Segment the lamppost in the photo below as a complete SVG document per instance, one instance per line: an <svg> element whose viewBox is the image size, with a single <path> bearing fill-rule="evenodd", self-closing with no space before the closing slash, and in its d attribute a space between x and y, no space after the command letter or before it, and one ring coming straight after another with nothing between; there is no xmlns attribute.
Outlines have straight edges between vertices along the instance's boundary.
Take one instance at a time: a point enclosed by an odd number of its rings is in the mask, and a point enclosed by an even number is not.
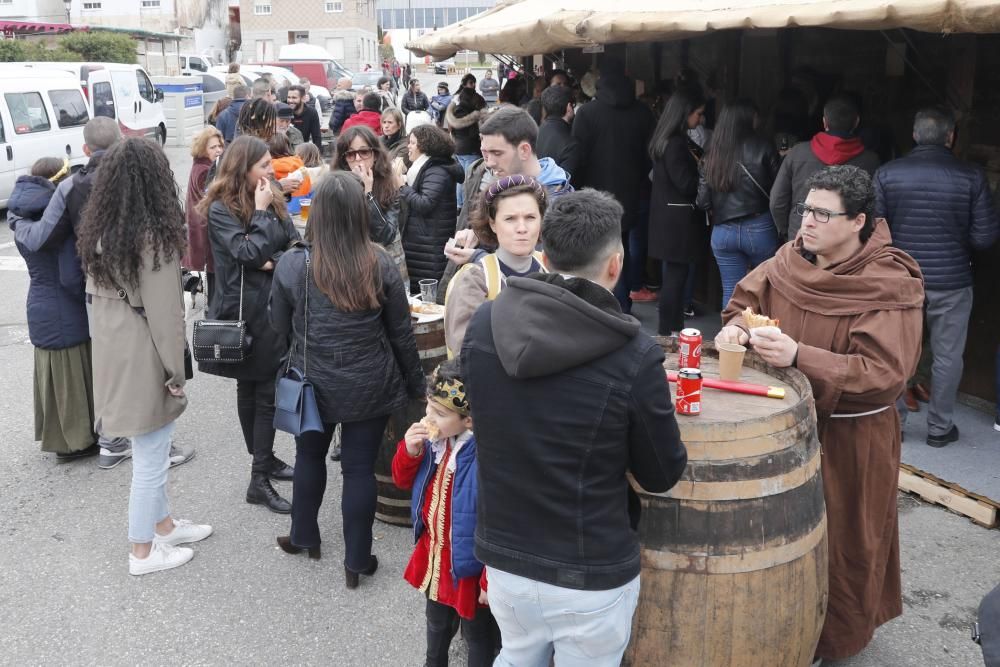
<svg viewBox="0 0 1000 667"><path fill-rule="evenodd" d="M413 24L414 16L413 18L412 0L408 0L408 37L408 41L412 42L412 32ZM408 57L408 61L412 66L412 52L407 47Z"/></svg>
<svg viewBox="0 0 1000 667"><path fill-rule="evenodd" d="M71 25L71 12L72 0L63 0L66 13L67 25Z"/></svg>

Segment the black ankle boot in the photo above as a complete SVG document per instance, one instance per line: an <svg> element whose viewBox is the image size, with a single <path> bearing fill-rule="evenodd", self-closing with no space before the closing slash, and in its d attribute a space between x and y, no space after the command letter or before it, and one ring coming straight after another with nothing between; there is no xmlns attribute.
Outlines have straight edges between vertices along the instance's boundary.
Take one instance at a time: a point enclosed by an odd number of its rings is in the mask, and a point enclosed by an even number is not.
<svg viewBox="0 0 1000 667"><path fill-rule="evenodd" d="M368 567L364 570L357 572L351 570L345 566L345 584L348 589L356 589L359 585L359 575L364 574L362 575L370 576L374 575L378 568L379 564L377 557L371 554Z"/></svg>
<svg viewBox="0 0 1000 667"><path fill-rule="evenodd" d="M247 490L246 499L247 503L264 505L273 512L281 514L287 514L291 512L291 503L281 497L271 484L266 473L252 473L250 483Z"/></svg>

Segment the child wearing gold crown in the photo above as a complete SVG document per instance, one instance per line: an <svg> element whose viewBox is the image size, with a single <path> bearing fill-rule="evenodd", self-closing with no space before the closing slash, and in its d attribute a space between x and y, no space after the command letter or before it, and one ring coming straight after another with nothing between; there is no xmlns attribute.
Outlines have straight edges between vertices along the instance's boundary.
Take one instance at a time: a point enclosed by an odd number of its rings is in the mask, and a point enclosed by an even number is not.
<svg viewBox="0 0 1000 667"><path fill-rule="evenodd" d="M483 566L473 555L476 514L477 484L476 445L468 403L457 360L449 360L436 369L428 392L425 418L411 426L398 446L392 464L393 482L401 489L414 488L411 509L416 546L404 574L405 580L426 595L427 648L426 663L427 667L445 667L448 663L448 651L453 634L456 617L460 618L470 667L485 667L493 663L498 648L496 624L487 606L478 604L484 582Z"/></svg>

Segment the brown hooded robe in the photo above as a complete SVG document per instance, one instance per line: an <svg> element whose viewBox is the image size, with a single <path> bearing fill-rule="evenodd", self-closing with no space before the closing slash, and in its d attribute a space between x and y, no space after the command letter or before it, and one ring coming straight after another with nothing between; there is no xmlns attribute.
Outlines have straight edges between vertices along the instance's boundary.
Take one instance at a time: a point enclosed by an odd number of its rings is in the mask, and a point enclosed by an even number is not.
<svg viewBox="0 0 1000 667"><path fill-rule="evenodd" d="M924 293L921 273L914 259L892 246L887 224L880 219L872 236L853 257L821 270L802 255L801 239L784 245L773 259L765 262L739 282L723 315L723 322L746 329L741 313L746 307L780 320L781 330L800 344L795 366L809 378L815 398L829 534L829 604L816 655L825 659L840 659L859 653L872 639L875 628L902 613L897 506L897 488L901 446L900 420L894 405L915 369L920 351ZM832 419L831 414L860 414L889 406L886 410L865 416Z"/></svg>

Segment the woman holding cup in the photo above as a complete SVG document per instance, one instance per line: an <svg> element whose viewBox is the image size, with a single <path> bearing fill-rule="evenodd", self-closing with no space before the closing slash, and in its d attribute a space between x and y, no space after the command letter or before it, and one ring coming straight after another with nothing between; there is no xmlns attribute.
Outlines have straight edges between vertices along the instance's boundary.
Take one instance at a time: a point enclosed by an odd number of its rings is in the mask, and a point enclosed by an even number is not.
<svg viewBox="0 0 1000 667"><path fill-rule="evenodd" d="M515 175L499 178L483 194L482 204L475 208L470 224L479 241L498 247L494 253L480 252L459 270L449 284L445 302L445 336L450 357L459 354L466 329L474 313L485 301L495 299L511 276L518 277L545 271L536 248L540 239L541 224L547 205L547 195L544 186L530 176Z"/></svg>

